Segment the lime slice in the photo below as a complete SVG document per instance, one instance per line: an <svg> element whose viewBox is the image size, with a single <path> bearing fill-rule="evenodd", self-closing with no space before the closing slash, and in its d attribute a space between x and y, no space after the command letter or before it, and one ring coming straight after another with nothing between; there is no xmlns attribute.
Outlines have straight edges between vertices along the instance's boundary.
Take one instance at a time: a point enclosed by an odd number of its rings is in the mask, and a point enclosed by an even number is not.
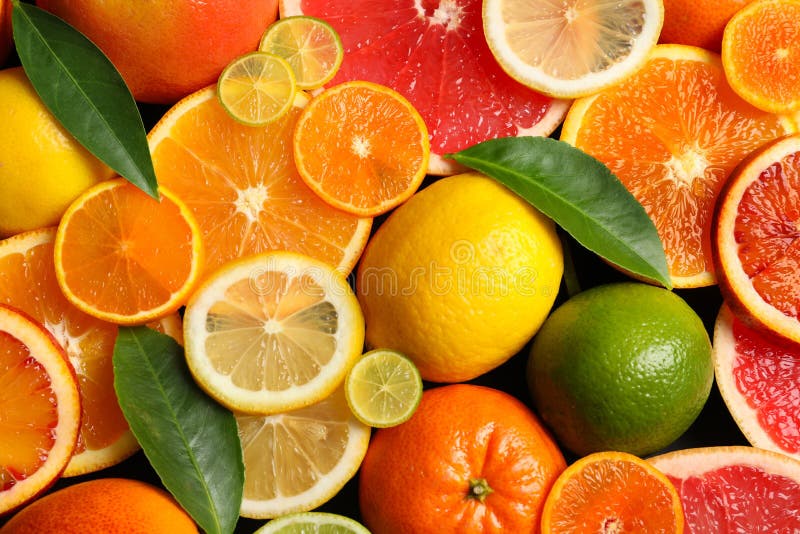
<svg viewBox="0 0 800 534"><path fill-rule="evenodd" d="M336 514L320 512L308 512L287 515L269 522L257 530L254 534L310 534L321 533L328 534L369 534L369 530L355 520Z"/></svg>
<svg viewBox="0 0 800 534"><path fill-rule="evenodd" d="M270 25L262 38L259 48L260 51L270 53L286 59L295 73L298 89L314 89L320 87L332 79L340 67L343 57L343 47L339 35L329 24L317 18L306 16L294 16L281 19Z"/></svg>
<svg viewBox="0 0 800 534"><path fill-rule="evenodd" d="M366 353L353 367L346 377L345 389L347 401L355 416L362 422L373 427L381 428L397 425L409 419L416 409L422 396L423 387L419 371L411 360L398 352L384 349L379 349Z"/></svg>
<svg viewBox="0 0 800 534"><path fill-rule="evenodd" d="M284 115L291 107L295 97L296 83L295 76L291 66L283 59L275 55L262 52L254 52L239 57L230 63L220 75L217 86L218 97L224 109L237 121L252 126L266 125Z"/></svg>

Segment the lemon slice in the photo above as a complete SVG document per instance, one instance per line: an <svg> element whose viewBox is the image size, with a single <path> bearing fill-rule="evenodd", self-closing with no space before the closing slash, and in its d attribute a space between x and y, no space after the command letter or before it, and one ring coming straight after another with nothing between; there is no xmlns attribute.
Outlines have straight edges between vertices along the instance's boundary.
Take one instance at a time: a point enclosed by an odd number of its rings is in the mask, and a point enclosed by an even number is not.
<svg viewBox="0 0 800 534"><path fill-rule="evenodd" d="M356 297L342 274L326 264L302 255L286 252L269 252L243 258L227 264L210 276L188 302L184 317L184 334L188 366L198 384L220 403L235 411L259 414L275 413L309 405L328 397L340 384L363 350L364 320Z"/></svg>
<svg viewBox="0 0 800 534"><path fill-rule="evenodd" d="M244 457L245 482L241 513L245 517L259 519L271 518L291 513L308 511L328 501L355 475L363 460L369 443L370 429L355 418L348 408L342 388L338 388L331 396L316 404L290 412L268 416L236 415Z"/></svg>
<svg viewBox="0 0 800 534"><path fill-rule="evenodd" d="M223 107L235 120L250 126L262 126L279 118L288 112L295 98L296 82L294 73L290 65L283 59L275 55L262 52L253 52L236 58L223 71L218 79L217 92L219 100Z"/></svg>
<svg viewBox="0 0 800 534"><path fill-rule="evenodd" d="M287 515L273 520L258 529L254 534L332 534L370 534L368 529L353 519L341 515L322 512L305 512Z"/></svg>
<svg viewBox="0 0 800 534"><path fill-rule="evenodd" d="M270 25L263 36L259 46L260 51L270 53L283 58L290 64L296 77L297 87L303 89L317 89L332 79L338 70L343 59L343 46L339 35L327 22L310 16L293 16L281 19Z"/></svg>
<svg viewBox="0 0 800 534"><path fill-rule="evenodd" d="M562 3L545 0L485 0L483 6L484 31L490 48L497 61L508 74L522 83L547 95L560 98L575 98L591 94L622 81L643 65L651 49L656 45L663 22L663 0L621 0L617 2L605 2L594 0L566 0Z"/></svg>
<svg viewBox="0 0 800 534"><path fill-rule="evenodd" d="M420 374L413 362L400 353L392 350L378 349L367 353L353 367L347 376L345 384L346 399L355 416L361 421L369 426L381 428L397 425L409 419L417 408L422 396L423 386Z"/></svg>

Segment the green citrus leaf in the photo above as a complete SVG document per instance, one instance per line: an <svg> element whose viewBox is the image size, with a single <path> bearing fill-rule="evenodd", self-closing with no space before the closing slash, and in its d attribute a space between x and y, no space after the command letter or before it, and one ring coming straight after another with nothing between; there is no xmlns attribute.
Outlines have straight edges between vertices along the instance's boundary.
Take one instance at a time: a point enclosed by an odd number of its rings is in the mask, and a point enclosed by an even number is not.
<svg viewBox="0 0 800 534"><path fill-rule="evenodd" d="M195 385L186 365L183 349L170 337L145 327L120 328L113 355L114 385L122 411L142 449L164 485L204 531L210 534L233 532L240 513L244 480L243 454L235 420L232 413L212 400Z"/></svg>
<svg viewBox="0 0 800 534"><path fill-rule="evenodd" d="M141 116L130 92L119 73L102 51L77 30L59 18L39 8L14 0L12 14L14 42L22 65L33 86L46 106L68 131L93 154L116 172L153 197L158 199L157 182Z"/></svg>
<svg viewBox="0 0 800 534"><path fill-rule="evenodd" d="M519 137L489 140L448 156L460 163L494 178L521 196L539 210L551 218L586 248L633 274L658 282L671 289L671 284L663 246L653 223L641 205L610 170L602 162L564 142L542 137Z"/></svg>

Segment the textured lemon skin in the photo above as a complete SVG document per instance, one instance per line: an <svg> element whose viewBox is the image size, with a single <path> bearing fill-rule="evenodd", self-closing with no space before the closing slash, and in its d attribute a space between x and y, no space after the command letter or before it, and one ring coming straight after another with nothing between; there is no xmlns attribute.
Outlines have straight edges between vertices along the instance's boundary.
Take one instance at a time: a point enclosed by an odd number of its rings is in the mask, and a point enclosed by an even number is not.
<svg viewBox="0 0 800 534"><path fill-rule="evenodd" d="M82 192L99 181L112 177L114 172L92 155L63 128L40 100L21 67L0 70L0 174L0 237L5 237L22 232L56 224L70 203Z"/></svg>
<svg viewBox="0 0 800 534"><path fill-rule="evenodd" d="M459 382L472 379L502 364L519 351L536 332L553 306L563 271L563 255L554 223L521 198L494 180L475 173L468 173L439 180L417 194L393 212L376 233L365 251L357 275L357 293L366 319L366 339L369 347L396 349L413 360L424 379L436 382Z"/></svg>

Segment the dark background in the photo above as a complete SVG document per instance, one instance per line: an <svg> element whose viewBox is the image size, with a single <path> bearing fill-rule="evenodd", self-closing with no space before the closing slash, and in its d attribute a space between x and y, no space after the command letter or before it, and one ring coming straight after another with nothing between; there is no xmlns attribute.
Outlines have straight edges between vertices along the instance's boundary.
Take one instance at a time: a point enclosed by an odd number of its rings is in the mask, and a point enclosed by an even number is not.
<svg viewBox="0 0 800 534"><path fill-rule="evenodd" d="M664 451L694 447L748 444L732 418L714 385L707 403L698 418L685 434ZM600 284L629 279L602 261L562 232L562 238L572 257L580 287L586 289ZM525 370L529 345L504 365L470 382L503 390L515 396L532 408L532 404L525 381ZM139 452L120 464L92 474L76 477L59 479L50 491L54 491L69 485L97 478L118 477L138 479L161 486L158 475L152 469L143 453ZM688 302L702 319L711 338L716 316L722 301L718 288L713 287L674 291ZM342 514L360 520L357 496L358 475L331 500L317 510ZM163 106L140 105L145 128L149 130L168 108ZM265 521L240 518L236 532L249 533L261 526ZM567 295L563 285L556 301L556 306L566 300ZM11 56L7 66L19 65L18 58ZM576 458L565 452L568 462ZM426 384L425 388L436 387L436 384ZM0 526L9 518L1 517ZM381 222L377 219L373 231ZM429 184L432 179L428 179L423 186ZM552 137L559 135L557 130Z"/></svg>

